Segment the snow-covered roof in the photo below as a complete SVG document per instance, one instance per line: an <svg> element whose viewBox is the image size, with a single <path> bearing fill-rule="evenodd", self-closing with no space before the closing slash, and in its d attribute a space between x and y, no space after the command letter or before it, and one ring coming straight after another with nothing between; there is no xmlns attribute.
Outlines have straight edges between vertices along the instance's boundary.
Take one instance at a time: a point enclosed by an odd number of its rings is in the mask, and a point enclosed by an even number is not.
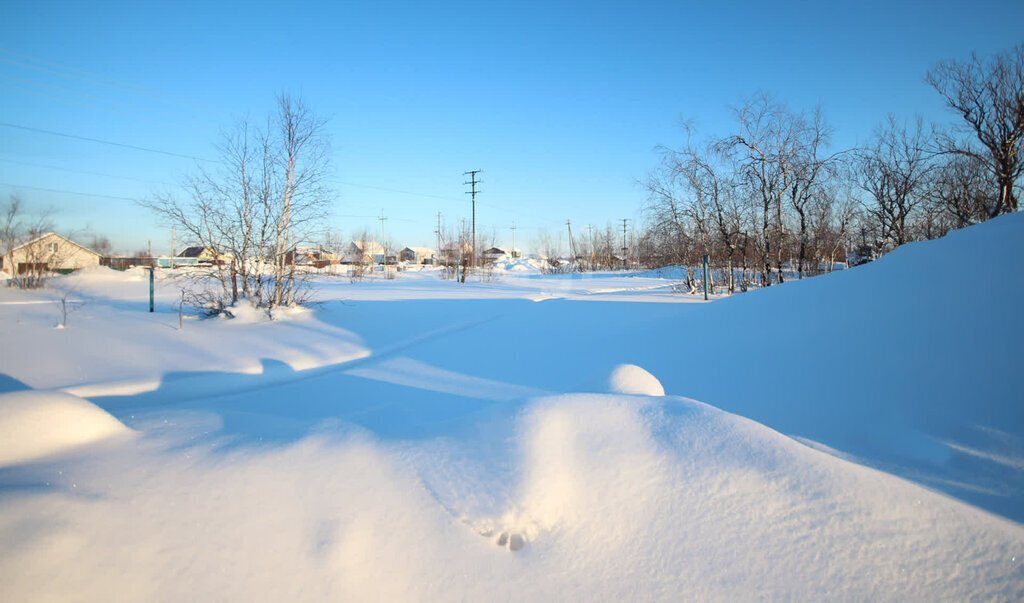
<svg viewBox="0 0 1024 603"><path fill-rule="evenodd" d="M364 253L371 254L383 253L383 246L379 243L375 241L352 241L350 245Z"/></svg>
<svg viewBox="0 0 1024 603"><path fill-rule="evenodd" d="M410 246L404 248L403 251L411 251L415 253L424 254L434 254L434 249L427 247L420 247Z"/></svg>

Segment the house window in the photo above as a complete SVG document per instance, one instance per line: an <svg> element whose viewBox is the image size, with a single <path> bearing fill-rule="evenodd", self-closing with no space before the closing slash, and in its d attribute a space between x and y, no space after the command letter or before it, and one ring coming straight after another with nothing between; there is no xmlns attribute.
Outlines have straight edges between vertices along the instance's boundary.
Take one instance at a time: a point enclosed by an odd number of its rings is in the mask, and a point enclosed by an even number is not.
<svg viewBox="0 0 1024 603"><path fill-rule="evenodd" d="M50 242L47 246L49 251L52 253L56 253L58 248L58 244L55 242L51 243Z"/></svg>

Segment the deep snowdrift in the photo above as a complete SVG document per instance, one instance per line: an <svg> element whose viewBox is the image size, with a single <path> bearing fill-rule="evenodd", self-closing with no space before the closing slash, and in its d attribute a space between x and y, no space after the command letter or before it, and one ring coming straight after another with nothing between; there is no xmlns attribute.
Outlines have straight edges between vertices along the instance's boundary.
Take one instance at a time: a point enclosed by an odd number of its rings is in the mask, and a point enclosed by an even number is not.
<svg viewBox="0 0 1024 603"><path fill-rule="evenodd" d="M89 399L74 407L88 419L48 415L44 429L68 435L100 416L119 421L139 435L43 446L28 455L0 440L6 461L0 473L0 599L399 599L925 599L1024 598L1024 510L1024 385L1012 377L1024 328L1016 308L1024 290L1014 271L1024 258L1024 216L1012 215L931 243L908 245L873 265L706 304L670 294L657 275L527 278L458 285L429 274L403 275L396 281L323 281L320 298L344 300L283 322L189 321L178 331L173 278L158 281L158 313L148 315L135 276L98 271L66 281L87 302L55 331L53 305L38 295L0 290L0 338L25 344L0 348L0 394L0 417L18 416L15 401L66 395L30 388L60 388Z"/></svg>
<svg viewBox="0 0 1024 603"><path fill-rule="evenodd" d="M54 483L45 493L6 497L0 527L6 545L0 569L0 593L7 599L78 599L185 600L197 597L240 600L379 599L396 600L573 598L585 600L786 598L831 597L854 599L1020 598L1024 593L1017 556L1024 545L1024 529L899 479L816 452L752 422L685 399L591 394L541 398L501 425L515 435L513 447L494 456L480 455L480 446L439 442L423 448L381 444L366 434L327 429L287 446L218 452L208 446L181 446L190 430L167 430L158 437L107 455L46 466L39 471ZM511 468L496 480L486 474L505 462ZM509 552L509 542L523 543L519 551Z"/></svg>
<svg viewBox="0 0 1024 603"><path fill-rule="evenodd" d="M23 462L131 432L122 423L90 402L71 395L57 392L20 391L0 395L0 466Z"/></svg>

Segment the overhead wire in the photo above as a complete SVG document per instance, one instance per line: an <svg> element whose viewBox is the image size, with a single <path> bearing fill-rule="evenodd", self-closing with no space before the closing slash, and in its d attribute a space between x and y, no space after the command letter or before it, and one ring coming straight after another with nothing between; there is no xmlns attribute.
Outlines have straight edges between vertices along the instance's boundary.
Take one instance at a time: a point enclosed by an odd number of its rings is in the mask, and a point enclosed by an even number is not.
<svg viewBox="0 0 1024 603"><path fill-rule="evenodd" d="M90 197L103 198L136 202L142 201L142 199L118 196L93 193L86 193L82 192L48 188L0 182L0 186L5 186L16 189L23 189L63 194L67 194Z"/></svg>
<svg viewBox="0 0 1024 603"><path fill-rule="evenodd" d="M47 84L0 74L0 78L20 84L42 88L70 97L78 97L86 100L78 100L18 87L7 85L2 87L12 90L58 101L111 112L139 119L151 119L197 129L201 126L214 127L213 123L207 123L187 118L180 118L168 113L152 109L142 109L136 105L116 101L90 94ZM115 107L122 107L126 109L119 109ZM113 106L103 106L104 104Z"/></svg>
<svg viewBox="0 0 1024 603"><path fill-rule="evenodd" d="M125 148L141 151L212 163L220 163L219 161L157 149L115 142L96 138L82 136L50 130L14 124L8 122L0 121L0 126L2 126L56 136Z"/></svg>
<svg viewBox="0 0 1024 603"><path fill-rule="evenodd" d="M131 181L143 183L164 185L165 186L176 186L178 185L166 182L136 178L120 175L69 168L58 166L4 158L0 158L0 162L9 163L31 167L61 171L86 175L90 175Z"/></svg>
<svg viewBox="0 0 1024 603"><path fill-rule="evenodd" d="M217 110L213 107L185 99L180 97L125 81L78 69L0 48L0 53L17 58L13 59L0 57L0 62L6 63L55 75L113 88L129 89L133 93L171 104L194 108L206 108L202 110ZM38 66L44 65L53 69Z"/></svg>

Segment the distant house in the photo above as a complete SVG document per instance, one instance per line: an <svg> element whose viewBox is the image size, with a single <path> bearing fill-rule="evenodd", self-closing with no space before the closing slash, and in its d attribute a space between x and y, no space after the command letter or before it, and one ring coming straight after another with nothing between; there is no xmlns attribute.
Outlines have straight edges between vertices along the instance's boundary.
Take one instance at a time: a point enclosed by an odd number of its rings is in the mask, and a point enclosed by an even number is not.
<svg viewBox="0 0 1024 603"><path fill-rule="evenodd" d="M346 248L342 258L342 263L351 264L384 264L384 249L382 245L374 241L352 241Z"/></svg>
<svg viewBox="0 0 1024 603"><path fill-rule="evenodd" d="M409 262L415 264L434 264L435 250L425 247L406 247L399 253L399 260Z"/></svg>
<svg viewBox="0 0 1024 603"><path fill-rule="evenodd" d="M310 266L318 268L323 268L332 264L341 264L341 259L339 255L322 249L318 247L299 247L292 251L287 252L285 260L287 264L294 264L298 266Z"/></svg>
<svg viewBox="0 0 1024 603"><path fill-rule="evenodd" d="M513 259L521 257L521 254L519 250L513 248L509 249L497 247L493 247L486 250L482 254L485 262L491 263L506 259Z"/></svg>
<svg viewBox="0 0 1024 603"><path fill-rule="evenodd" d="M231 261L232 256L228 254L217 254L212 248L200 246L193 246L186 249L179 254L178 257L185 258L194 259L199 263L226 263Z"/></svg>
<svg viewBox="0 0 1024 603"><path fill-rule="evenodd" d="M49 232L18 243L0 259L0 268L12 276L55 271L69 271L88 266L96 266L100 264L101 255L67 238L52 232Z"/></svg>

